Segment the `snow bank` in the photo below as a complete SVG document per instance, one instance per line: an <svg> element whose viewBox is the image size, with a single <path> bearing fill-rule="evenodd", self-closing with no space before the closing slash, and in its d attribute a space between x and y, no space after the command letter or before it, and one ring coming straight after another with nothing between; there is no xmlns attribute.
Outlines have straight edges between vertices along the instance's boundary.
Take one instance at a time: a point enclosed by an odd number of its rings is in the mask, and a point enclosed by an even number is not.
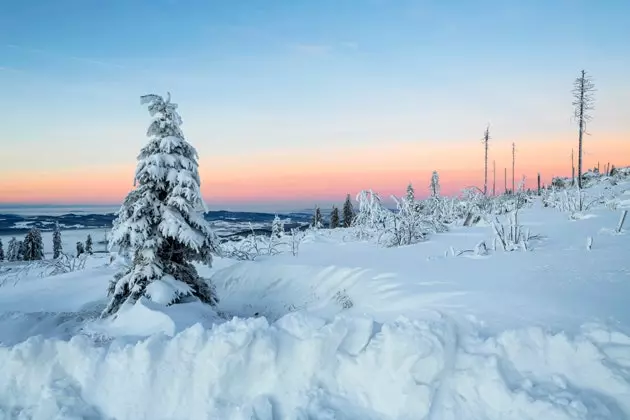
<svg viewBox="0 0 630 420"><path fill-rule="evenodd" d="M115 342L99 347L86 337L77 336L67 341L34 337L14 347L0 350L0 419L21 412L22 418L44 419L65 418L168 419L209 418L232 419L464 419L522 419L627 418L630 414L630 377L627 371L630 337L592 327L579 336L549 335L536 328L508 331L496 337L481 340L471 328L462 329L447 318L416 322L404 318L382 325L364 317L336 317L331 323L301 312L288 315L270 325L265 318L235 319L208 330L197 324L170 338L159 334L133 344Z"/></svg>

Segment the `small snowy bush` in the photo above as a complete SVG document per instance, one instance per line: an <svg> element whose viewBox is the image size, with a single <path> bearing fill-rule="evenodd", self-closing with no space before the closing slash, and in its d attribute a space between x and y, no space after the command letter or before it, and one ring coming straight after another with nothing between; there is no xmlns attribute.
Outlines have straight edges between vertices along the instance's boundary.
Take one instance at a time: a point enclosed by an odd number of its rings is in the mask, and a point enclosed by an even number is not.
<svg viewBox="0 0 630 420"><path fill-rule="evenodd" d="M351 299L348 295L345 289L342 290L338 291L337 291L334 297L335 301L340 305L342 309L346 310L351 308L355 305Z"/></svg>

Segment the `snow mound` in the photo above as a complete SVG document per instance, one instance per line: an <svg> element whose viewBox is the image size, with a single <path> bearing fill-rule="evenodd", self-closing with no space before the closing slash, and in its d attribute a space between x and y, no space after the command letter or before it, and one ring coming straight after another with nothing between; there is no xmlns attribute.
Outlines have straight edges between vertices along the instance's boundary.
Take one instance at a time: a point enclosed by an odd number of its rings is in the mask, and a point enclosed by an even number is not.
<svg viewBox="0 0 630 420"><path fill-rule="evenodd" d="M208 329L196 324L170 338L160 334L132 344L115 341L107 346L98 346L86 337L77 336L68 341L35 337L11 348L0 347L0 419L21 413L19 418L45 419L64 418L167 419L208 418L235 419L500 419L618 419L630 416L630 374L627 370L630 338L592 325L578 336L550 335L537 328L507 331L495 337L484 339L471 327L463 329L444 316L430 321L401 319L381 325L367 318L337 316L331 323L301 312L289 314L270 325L265 318L235 319Z"/></svg>

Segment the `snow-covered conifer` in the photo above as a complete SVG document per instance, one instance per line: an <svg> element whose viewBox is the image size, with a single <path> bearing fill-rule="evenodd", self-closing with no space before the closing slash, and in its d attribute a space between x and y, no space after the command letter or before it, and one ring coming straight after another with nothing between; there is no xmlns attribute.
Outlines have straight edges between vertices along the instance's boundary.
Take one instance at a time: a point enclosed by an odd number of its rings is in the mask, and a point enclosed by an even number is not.
<svg viewBox="0 0 630 420"><path fill-rule="evenodd" d="M94 254L93 253L93 242L92 238L90 234L88 234L85 244L85 252L90 255Z"/></svg>
<svg viewBox="0 0 630 420"><path fill-rule="evenodd" d="M4 261L5 257L4 252L3 243L0 237L0 262L3 261Z"/></svg>
<svg viewBox="0 0 630 420"><path fill-rule="evenodd" d="M17 241L15 237L12 237L9 241L7 245L7 250L6 257L7 261L16 261L18 252L17 247L18 246Z"/></svg>
<svg viewBox="0 0 630 420"><path fill-rule="evenodd" d="M333 206L330 219L330 223L329 227L332 229L339 227L340 223L340 218L339 209L335 206Z"/></svg>
<svg viewBox="0 0 630 420"><path fill-rule="evenodd" d="M78 257L83 254L85 253L85 247L83 242L78 241L76 244L76 256Z"/></svg>
<svg viewBox="0 0 630 420"><path fill-rule="evenodd" d="M62 248L61 233L58 222L55 225L53 232L53 259L57 259L61 254L62 252Z"/></svg>
<svg viewBox="0 0 630 420"><path fill-rule="evenodd" d="M313 228L318 229L323 227L323 218L319 206L316 206L314 214L312 219L312 223L311 223Z"/></svg>
<svg viewBox="0 0 630 420"><path fill-rule="evenodd" d="M410 203L415 203L415 191L412 184L410 182L407 187L406 194L406 200Z"/></svg>
<svg viewBox="0 0 630 420"><path fill-rule="evenodd" d="M284 224L281 220L277 214L276 214L272 223L271 235L272 239L284 237Z"/></svg>
<svg viewBox="0 0 630 420"><path fill-rule="evenodd" d="M430 185L430 191L431 197L438 197L440 194L440 190L439 177L438 172L434 170L432 174Z"/></svg>
<svg viewBox="0 0 630 420"><path fill-rule="evenodd" d="M351 201L350 194L347 194L346 200L345 200L343 208L343 226L347 228L351 226L354 218L355 216L353 206Z"/></svg>
<svg viewBox="0 0 630 420"><path fill-rule="evenodd" d="M109 248L118 247L121 252L133 255L133 264L126 270L116 275L109 288L110 301L102 315L107 316L116 313L123 303L135 303L140 297L145 296L161 303L172 304L194 297L208 304L216 304L218 300L213 286L198 275L192 260L212 265L212 253L219 253L219 243L203 215L206 208L201 196L196 149L186 141L180 126L182 122L177 110L177 105L170 102L170 95L165 99L157 95L142 96L141 103L146 104L153 119L147 131L149 143L141 149L135 175L136 189L129 193L119 213L110 237Z"/></svg>
<svg viewBox="0 0 630 420"><path fill-rule="evenodd" d="M23 243L23 259L26 261L34 261L43 259L44 255L43 250L43 246L41 232L38 228L32 228L27 234Z"/></svg>
<svg viewBox="0 0 630 420"><path fill-rule="evenodd" d="M15 260L18 261L24 261L25 259L25 254L26 250L25 248L24 241L20 241L18 240L16 244L16 248L17 252Z"/></svg>

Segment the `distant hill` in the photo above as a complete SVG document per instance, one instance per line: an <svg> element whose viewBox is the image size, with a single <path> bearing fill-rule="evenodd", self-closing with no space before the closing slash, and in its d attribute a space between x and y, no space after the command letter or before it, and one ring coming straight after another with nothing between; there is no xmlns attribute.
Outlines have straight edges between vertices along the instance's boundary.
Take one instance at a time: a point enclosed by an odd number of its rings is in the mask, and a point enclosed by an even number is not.
<svg viewBox="0 0 630 420"><path fill-rule="evenodd" d="M78 214L70 213L61 215L30 215L0 214L0 235L15 234L23 234L34 226L44 231L51 230L57 221L63 230L110 228L115 217L115 213L99 214ZM267 225L271 223L276 214L257 212L237 212L220 210L222 211L211 211L205 214L205 219L211 222L224 222L228 224L245 224L250 223L258 225ZM283 219L289 219L293 223L300 224L309 222L311 218L311 213L294 212L278 215Z"/></svg>

